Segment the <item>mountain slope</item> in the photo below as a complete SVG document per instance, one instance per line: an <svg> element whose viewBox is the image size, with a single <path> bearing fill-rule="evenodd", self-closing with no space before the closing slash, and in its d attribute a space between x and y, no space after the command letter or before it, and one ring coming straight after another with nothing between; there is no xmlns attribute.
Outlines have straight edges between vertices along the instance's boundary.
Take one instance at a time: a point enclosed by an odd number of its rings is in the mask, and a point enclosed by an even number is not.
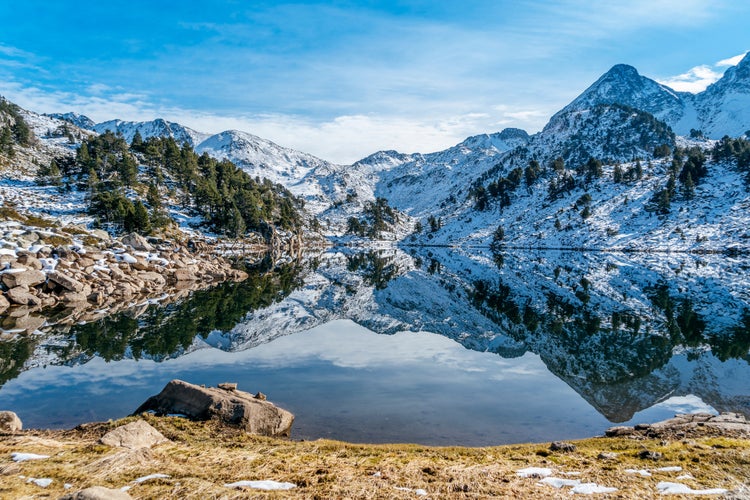
<svg viewBox="0 0 750 500"><path fill-rule="evenodd" d="M708 137L718 139L725 135L732 137L737 137L750 132L750 52L737 66L729 68L721 79L708 87L705 91L697 95L695 105L700 120L699 127Z"/></svg>
<svg viewBox="0 0 750 500"><path fill-rule="evenodd" d="M140 122L124 121L116 119L96 124L92 129L96 132L101 134L108 130L122 135L129 144L135 135L137 130L143 139L151 137L172 137L178 142L186 142L194 148L208 136L208 134L202 133L176 123L167 121L159 118L148 122Z"/></svg>
<svg viewBox="0 0 750 500"><path fill-rule="evenodd" d="M562 115L568 114L572 111L582 111L603 104L621 104L647 112L668 123L677 123L685 113L686 104L685 100L686 94L677 92L646 77L640 75L634 67L623 64L618 64L613 67L569 104L551 118L550 123L554 122Z"/></svg>

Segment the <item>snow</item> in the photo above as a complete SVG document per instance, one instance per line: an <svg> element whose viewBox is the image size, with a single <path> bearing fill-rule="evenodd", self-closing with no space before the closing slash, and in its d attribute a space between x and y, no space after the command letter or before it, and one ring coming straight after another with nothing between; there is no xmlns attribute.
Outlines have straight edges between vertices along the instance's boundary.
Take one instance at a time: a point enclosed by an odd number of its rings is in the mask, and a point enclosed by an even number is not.
<svg viewBox="0 0 750 500"><path fill-rule="evenodd" d="M22 462L30 460L38 460L50 458L48 455L40 455L31 453L13 452L11 455L11 459L15 462Z"/></svg>
<svg viewBox="0 0 750 500"><path fill-rule="evenodd" d="M552 475L553 471L549 468L529 467L516 471L516 474L521 477L540 477L544 478Z"/></svg>
<svg viewBox="0 0 750 500"><path fill-rule="evenodd" d="M629 474L634 474L639 475L645 477L651 477L652 475L648 470L644 469L625 469L625 472Z"/></svg>
<svg viewBox="0 0 750 500"><path fill-rule="evenodd" d="M119 254L116 257L118 261L121 261L129 264L133 264L137 263L137 259L128 253L124 252Z"/></svg>
<svg viewBox="0 0 750 500"><path fill-rule="evenodd" d="M28 478L27 483L31 483L35 484L40 487L45 488L52 484L53 480L54 479L48 478Z"/></svg>
<svg viewBox="0 0 750 500"><path fill-rule="evenodd" d="M571 494L584 494L588 495L600 493L612 493L618 490L616 489L618 488L602 486L596 483L582 483L575 486L571 490Z"/></svg>
<svg viewBox="0 0 750 500"><path fill-rule="evenodd" d="M656 487L662 495L670 494L697 495L721 495L727 493L728 490L721 488L706 489L700 490L695 490L686 485L680 483L666 482L659 482Z"/></svg>
<svg viewBox="0 0 750 500"><path fill-rule="evenodd" d="M574 486L581 484L581 480L575 479L576 480L570 479L556 478L550 476L542 479L538 484L542 484L551 486L555 488L559 489L563 487Z"/></svg>
<svg viewBox="0 0 750 500"><path fill-rule="evenodd" d="M678 466L666 466L668 467L663 467L655 469L656 471L665 472L678 472L682 471L682 467Z"/></svg>
<svg viewBox="0 0 750 500"><path fill-rule="evenodd" d="M414 495L421 496L427 496L427 494L426 490L422 489L414 489L406 487L395 487L393 488L399 491L412 492L416 494Z"/></svg>
<svg viewBox="0 0 750 500"><path fill-rule="evenodd" d="M156 474L152 474L140 477L132 481L132 482L137 483L142 483L153 479L170 478L171 476L166 474L160 473L154 473Z"/></svg>
<svg viewBox="0 0 750 500"><path fill-rule="evenodd" d="M224 484L225 487L230 488L239 488L248 487L253 489L268 490L289 490L297 487L295 484L286 482L280 482L272 480L244 480L236 482Z"/></svg>

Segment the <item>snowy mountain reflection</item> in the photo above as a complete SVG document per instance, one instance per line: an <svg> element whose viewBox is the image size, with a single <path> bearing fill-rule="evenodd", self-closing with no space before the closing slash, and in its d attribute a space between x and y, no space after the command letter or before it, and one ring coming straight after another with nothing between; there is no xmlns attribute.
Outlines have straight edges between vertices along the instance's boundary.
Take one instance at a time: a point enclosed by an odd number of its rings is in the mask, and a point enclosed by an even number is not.
<svg viewBox="0 0 750 500"><path fill-rule="evenodd" d="M566 384L610 422L624 422L646 409L688 401L688 407L750 413L750 288L746 262L721 255L572 253L568 252L507 252L502 254L434 248L412 248L405 251L391 248L362 251L344 248L298 262L285 262L252 274L248 281L193 294L187 301L162 307L150 306L60 331L48 327L45 336L22 337L0 344L0 384L45 365L81 365L93 359L162 361L181 357L211 347L233 352L252 350L275 339L322 326L336 320L350 320L371 331L391 335L406 331L439 333L469 349L511 360L533 354L550 373ZM416 343L401 344L403 349L419 349Z"/></svg>

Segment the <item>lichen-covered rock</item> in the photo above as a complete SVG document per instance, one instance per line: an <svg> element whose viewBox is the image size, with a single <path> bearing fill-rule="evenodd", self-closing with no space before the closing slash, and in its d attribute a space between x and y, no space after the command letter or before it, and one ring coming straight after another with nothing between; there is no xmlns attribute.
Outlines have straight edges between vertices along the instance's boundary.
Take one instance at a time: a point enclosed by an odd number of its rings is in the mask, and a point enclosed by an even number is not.
<svg viewBox="0 0 750 500"><path fill-rule="evenodd" d="M239 427L250 433L269 436L289 436L294 417L291 413L278 407L267 401L257 399L251 394L240 390L229 391L217 388L206 388L178 380L171 380L160 393L150 398L135 411L136 414L147 411L154 411L158 414L183 414L193 419L202 420L217 419L226 424Z"/></svg>

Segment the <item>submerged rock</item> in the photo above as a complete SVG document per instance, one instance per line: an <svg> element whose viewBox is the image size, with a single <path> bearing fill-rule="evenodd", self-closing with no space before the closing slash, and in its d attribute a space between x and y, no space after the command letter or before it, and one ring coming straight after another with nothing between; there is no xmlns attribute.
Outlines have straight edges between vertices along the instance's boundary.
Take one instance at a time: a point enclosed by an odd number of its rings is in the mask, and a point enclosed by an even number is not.
<svg viewBox="0 0 750 500"><path fill-rule="evenodd" d="M153 410L158 414L182 414L197 420L217 419L223 423L241 428L249 433L270 436L289 436L294 417L290 412L277 407L270 402L258 399L253 395L244 391L202 387L179 380L171 380L159 394L151 397L136 410L135 414Z"/></svg>

